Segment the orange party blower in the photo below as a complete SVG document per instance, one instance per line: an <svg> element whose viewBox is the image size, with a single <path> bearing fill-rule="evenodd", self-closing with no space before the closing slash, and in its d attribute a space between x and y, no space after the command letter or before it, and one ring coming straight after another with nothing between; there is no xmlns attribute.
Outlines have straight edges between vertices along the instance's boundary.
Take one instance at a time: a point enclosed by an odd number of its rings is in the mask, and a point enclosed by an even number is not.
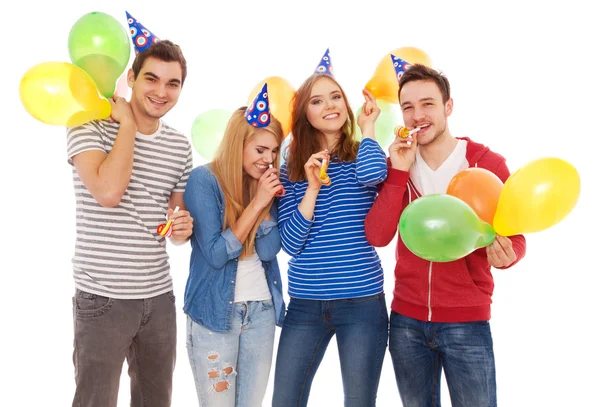
<svg viewBox="0 0 600 407"><path fill-rule="evenodd" d="M323 185L328 186L332 183L327 173L327 171L329 163L329 157L328 157L324 159L323 159L319 177Z"/></svg>
<svg viewBox="0 0 600 407"><path fill-rule="evenodd" d="M161 236L166 237L170 237L172 233L172 229L173 221L168 219L168 223L159 225L157 229L157 233ZM175 213L179 210L179 206L176 206L173 213Z"/></svg>
<svg viewBox="0 0 600 407"><path fill-rule="evenodd" d="M399 125L394 128L394 134L399 137L404 138L406 138L419 131L422 127L417 127L412 130L410 130L403 126Z"/></svg>

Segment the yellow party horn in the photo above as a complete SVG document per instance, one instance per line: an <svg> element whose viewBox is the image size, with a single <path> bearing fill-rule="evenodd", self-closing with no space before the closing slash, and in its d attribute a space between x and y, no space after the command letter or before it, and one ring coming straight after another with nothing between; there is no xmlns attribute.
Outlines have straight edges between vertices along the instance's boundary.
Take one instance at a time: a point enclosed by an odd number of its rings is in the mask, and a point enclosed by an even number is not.
<svg viewBox="0 0 600 407"><path fill-rule="evenodd" d="M172 233L172 229L173 221L168 219L168 223L159 225L157 229L157 233L161 236L170 237ZM176 206L173 212L173 214L177 212L179 210L179 206Z"/></svg>
<svg viewBox="0 0 600 407"><path fill-rule="evenodd" d="M404 138L406 138L412 135L417 132L422 128L425 127L417 127L412 130L410 130L403 126L399 125L394 128L394 134L399 137Z"/></svg>
<svg viewBox="0 0 600 407"><path fill-rule="evenodd" d="M327 157L323 159L319 177L323 185L328 186L331 184L331 180L328 175L327 172L328 167L329 163L329 157Z"/></svg>

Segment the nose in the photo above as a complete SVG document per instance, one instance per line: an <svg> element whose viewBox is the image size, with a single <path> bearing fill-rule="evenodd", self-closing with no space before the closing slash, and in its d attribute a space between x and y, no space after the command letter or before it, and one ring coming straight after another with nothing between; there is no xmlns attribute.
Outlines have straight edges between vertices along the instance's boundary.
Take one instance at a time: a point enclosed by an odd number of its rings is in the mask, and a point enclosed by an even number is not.
<svg viewBox="0 0 600 407"><path fill-rule="evenodd" d="M263 156L263 160L268 164L272 164L274 161L274 153L270 152L266 152Z"/></svg>
<svg viewBox="0 0 600 407"><path fill-rule="evenodd" d="M418 107L415 107L414 110L414 118L413 116L414 121L418 123L422 121L421 120L425 118L425 114L424 110Z"/></svg>
<svg viewBox="0 0 600 407"><path fill-rule="evenodd" d="M167 86L169 85L162 84L158 84L155 89L157 96L161 97L165 97L167 94Z"/></svg>

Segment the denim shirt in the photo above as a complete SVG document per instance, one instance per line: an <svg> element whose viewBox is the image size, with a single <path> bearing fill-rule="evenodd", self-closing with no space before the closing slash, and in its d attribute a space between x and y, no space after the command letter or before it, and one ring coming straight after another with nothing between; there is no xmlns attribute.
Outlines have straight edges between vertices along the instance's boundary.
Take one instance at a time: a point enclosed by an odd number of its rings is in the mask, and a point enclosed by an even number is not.
<svg viewBox="0 0 600 407"><path fill-rule="evenodd" d="M196 168L190 174L184 195L185 204L194 220L191 242L192 249L190 261L190 272L186 285L184 299L184 312L196 322L215 332L229 332L233 317L235 290L238 262L243 246L228 226L224 231L222 227L225 213L225 197L215 176L207 164ZM283 299L279 266L276 257L281 248L281 243L277 219L277 204L271 206L270 219L262 221L257 230L255 240L255 250L263 265L275 308L276 324L281 327L285 314L285 304Z"/></svg>

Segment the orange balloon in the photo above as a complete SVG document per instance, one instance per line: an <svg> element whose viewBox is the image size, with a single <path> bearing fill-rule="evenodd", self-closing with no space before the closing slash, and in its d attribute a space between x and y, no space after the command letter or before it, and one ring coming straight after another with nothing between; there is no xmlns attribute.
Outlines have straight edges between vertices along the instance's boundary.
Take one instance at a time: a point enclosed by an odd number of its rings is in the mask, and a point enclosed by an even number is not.
<svg viewBox="0 0 600 407"><path fill-rule="evenodd" d="M373 94L376 99L385 101L389 103L398 104L398 95L399 85L390 55L392 54L411 64L421 64L430 67L432 66L431 60L427 54L419 48L411 47L401 47L386 54L380 61L372 77L368 82L365 87Z"/></svg>
<svg viewBox="0 0 600 407"><path fill-rule="evenodd" d="M482 168L469 168L461 171L452 178L447 189L447 194L452 195L460 199L466 203L476 212L480 219L491 225L495 215L501 191L504 185L500 178L490 171Z"/></svg>
<svg viewBox="0 0 600 407"><path fill-rule="evenodd" d="M292 118L291 112L292 108L291 102L295 94L295 88L285 79L278 76L272 76L260 81L252 90L248 98L248 105L253 102L254 99L261 90L264 84L267 83L269 104L271 113L282 125L284 133L284 138L291 132Z"/></svg>

